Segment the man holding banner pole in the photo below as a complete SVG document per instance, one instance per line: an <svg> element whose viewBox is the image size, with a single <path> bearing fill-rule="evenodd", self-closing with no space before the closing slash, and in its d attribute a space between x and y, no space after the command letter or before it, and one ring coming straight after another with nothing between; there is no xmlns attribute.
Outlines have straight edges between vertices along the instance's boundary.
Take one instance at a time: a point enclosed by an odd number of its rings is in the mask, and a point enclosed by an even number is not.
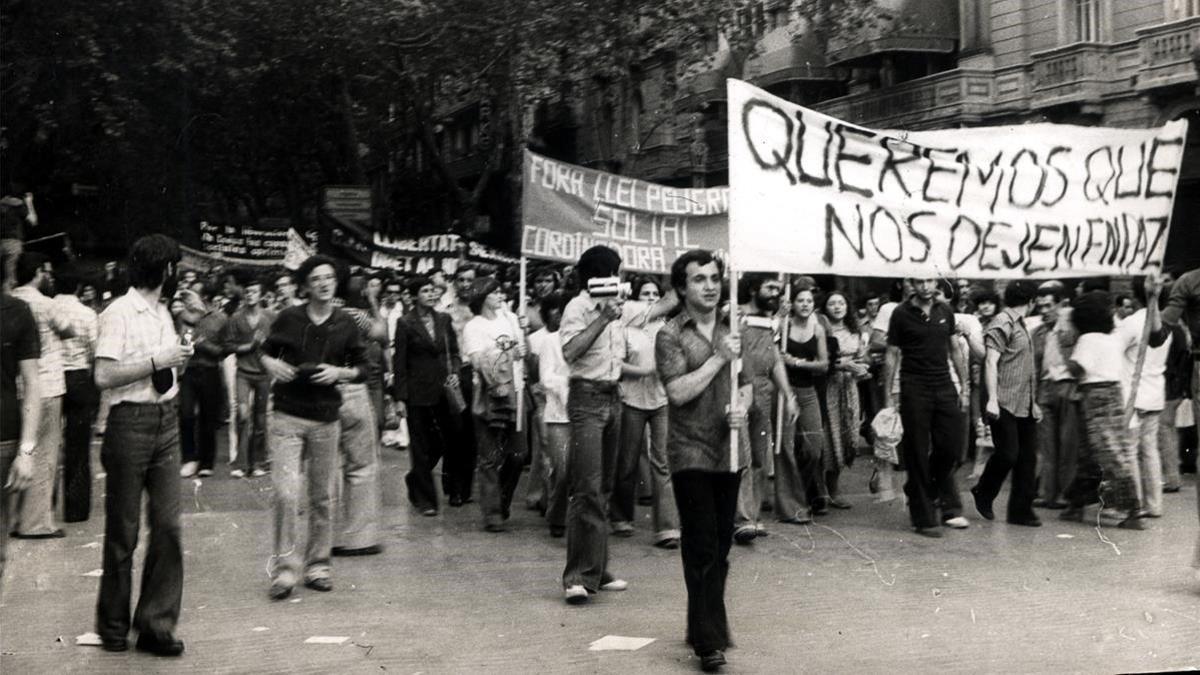
<svg viewBox="0 0 1200 675"><path fill-rule="evenodd" d="M682 255L672 264L671 283L684 302L683 311L665 324L656 338L656 364L668 396L668 457L681 525L681 552L688 597L686 640L700 658L703 671L713 672L725 664L724 651L731 643L724 602L724 591L729 568L728 555L732 544L741 475L749 463L750 450L745 442L734 444L734 435L742 433L747 421L746 410L751 386L735 387L738 360L742 354L741 336L718 318L723 272L723 263L707 250L692 250Z"/></svg>
<svg viewBox="0 0 1200 675"><path fill-rule="evenodd" d="M884 370L884 382L890 382L898 368L900 373L899 410L903 426L903 455L908 478L904 486L913 527L923 536L938 538L943 536L939 525L960 529L968 527L969 523L961 514L962 506L954 475L962 435L963 413L969 404L969 391L957 392L950 375L949 360L952 356L961 383L967 381L966 356L953 338L955 331L953 311L948 305L934 302L938 279L913 279L914 295L895 308L889 325L887 354ZM893 394L890 387L884 389L884 407L894 407Z"/></svg>

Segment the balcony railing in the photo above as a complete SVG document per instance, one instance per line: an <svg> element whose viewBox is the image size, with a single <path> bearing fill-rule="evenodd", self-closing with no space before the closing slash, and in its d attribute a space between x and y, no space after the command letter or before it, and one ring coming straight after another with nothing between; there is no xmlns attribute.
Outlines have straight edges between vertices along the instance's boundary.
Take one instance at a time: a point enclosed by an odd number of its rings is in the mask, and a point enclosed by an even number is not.
<svg viewBox="0 0 1200 675"><path fill-rule="evenodd" d="M1113 80L1110 51L1107 45L1092 43L1078 43L1032 54L1033 84L1030 99L1030 106L1036 109L1071 103L1082 104L1099 103L1106 87Z"/></svg>
<svg viewBox="0 0 1200 675"><path fill-rule="evenodd" d="M824 102L815 106L820 111L840 119L869 126L912 129L940 127L960 123L976 123L993 101L993 82L991 73L958 69L906 82L889 89L854 94Z"/></svg>
<svg viewBox="0 0 1200 675"><path fill-rule="evenodd" d="M1200 46L1200 16L1137 30L1139 44L1141 51L1141 65L1138 72L1137 90L1143 91L1197 82L1197 73L1192 61L1192 51Z"/></svg>

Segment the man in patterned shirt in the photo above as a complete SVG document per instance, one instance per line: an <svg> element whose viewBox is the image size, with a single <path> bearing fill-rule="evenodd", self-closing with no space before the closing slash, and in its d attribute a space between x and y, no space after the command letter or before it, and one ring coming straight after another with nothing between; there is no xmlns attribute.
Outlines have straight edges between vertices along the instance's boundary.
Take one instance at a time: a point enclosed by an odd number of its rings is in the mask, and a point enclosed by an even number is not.
<svg viewBox="0 0 1200 675"><path fill-rule="evenodd" d="M62 406L64 425L63 477L64 485L64 521L69 522L87 521L90 513L91 492L90 449L93 425L99 406L99 392L95 386L92 373L98 329L98 317L95 311L81 302L79 295L88 284L74 265L67 264L58 267L56 282L60 292L53 300L55 314L71 326L74 336L63 340L63 364L66 388Z"/></svg>
<svg viewBox="0 0 1200 675"><path fill-rule="evenodd" d="M1032 509L1037 489L1036 469L1038 444L1036 423L1042 417L1036 401L1037 376L1033 343L1025 321L1037 293L1036 285L1026 279L1010 282L1004 291L1005 306L988 325L985 335L986 355L985 383L988 397L985 415L991 427L995 448L978 483L972 490L977 510L987 520L993 520L992 503L1008 473L1012 471L1012 487L1007 508L1007 523L1036 527L1042 524Z"/></svg>
<svg viewBox="0 0 1200 675"><path fill-rule="evenodd" d="M45 294L53 289L47 256L34 252L25 252L19 256L16 265L16 287L11 294L28 304L37 322L42 349L39 364L42 408L35 459L34 483L21 495L14 537L26 539L62 538L64 534L53 522L53 494L58 468L58 457L62 440L62 406L65 389L62 339L75 336L66 320L55 312L53 300Z"/></svg>

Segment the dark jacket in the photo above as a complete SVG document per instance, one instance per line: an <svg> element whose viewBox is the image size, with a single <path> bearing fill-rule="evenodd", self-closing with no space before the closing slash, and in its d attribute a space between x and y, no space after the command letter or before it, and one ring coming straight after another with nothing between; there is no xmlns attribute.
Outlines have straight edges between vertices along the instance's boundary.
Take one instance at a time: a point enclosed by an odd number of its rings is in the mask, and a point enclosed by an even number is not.
<svg viewBox="0 0 1200 675"><path fill-rule="evenodd" d="M410 405L429 406L437 404L444 395L444 382L448 375L447 360L456 374L461 367L458 343L449 315L434 311L435 335L431 336L419 315L419 309L406 313L397 320L393 358L394 379L393 395L396 400L405 402Z"/></svg>
<svg viewBox="0 0 1200 675"><path fill-rule="evenodd" d="M367 368L366 349L359 330L354 321L346 312L335 308L329 318L317 326L309 319L305 304L282 310L273 324L262 350L264 354L298 367L310 367L325 363L340 367L353 367L359 370L358 382L362 380ZM276 382L273 388L274 410L306 419L323 422L334 422L338 420L342 396L335 385L321 385L310 382L305 372L291 382Z"/></svg>

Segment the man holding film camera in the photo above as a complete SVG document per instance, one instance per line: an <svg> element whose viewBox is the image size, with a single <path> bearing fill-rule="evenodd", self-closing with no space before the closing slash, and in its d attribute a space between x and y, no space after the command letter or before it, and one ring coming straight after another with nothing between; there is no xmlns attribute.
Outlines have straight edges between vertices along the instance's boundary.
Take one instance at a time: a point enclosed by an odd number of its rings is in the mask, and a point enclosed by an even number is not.
<svg viewBox="0 0 1200 675"><path fill-rule="evenodd" d="M614 481L621 412L618 384L626 357L625 326L644 326L649 320L667 313L677 302L673 293L653 305L626 301L629 286L618 279L622 260L616 250L596 245L583 253L576 268L583 291L564 308L559 334L570 373L568 408L572 437L567 456L568 509L567 518L567 560L562 580L567 603L583 604L591 592L624 590L628 584L608 572L606 503Z"/></svg>

